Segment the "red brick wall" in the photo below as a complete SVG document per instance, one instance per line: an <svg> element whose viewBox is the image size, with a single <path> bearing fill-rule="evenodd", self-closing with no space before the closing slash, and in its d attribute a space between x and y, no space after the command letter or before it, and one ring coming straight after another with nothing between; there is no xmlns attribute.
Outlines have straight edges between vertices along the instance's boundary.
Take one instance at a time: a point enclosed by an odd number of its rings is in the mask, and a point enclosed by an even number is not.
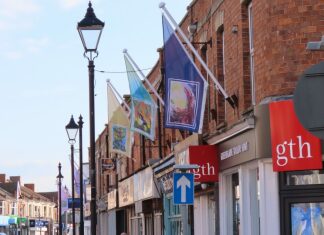
<svg viewBox="0 0 324 235"><path fill-rule="evenodd" d="M254 46L255 50L254 57L255 67L256 105L267 97L281 95L292 94L299 77L306 68L324 59L324 52L314 52L306 51L306 45L308 41L319 41L324 33L324 5L323 0L252 0L254 17ZM209 110L205 113L204 134L214 133L224 126L224 121L230 126L238 121L246 110L251 107L248 28L247 9L247 1L233 0L197 0L192 2L185 17L181 23L181 27L188 36L187 26L191 23L198 22L198 30L193 37L193 41L199 41L204 33L207 41L212 37L212 47L207 46L208 67L220 80L229 96L235 94L238 98L238 108L234 109L225 101L220 93L216 91L212 82L209 88L208 102L210 110L214 109L216 112L213 117ZM162 128L162 146L163 158L172 152L171 143L183 140L189 133L176 130L166 129ZM139 169L145 164L141 158L141 145L140 136L134 132L134 143L132 155L135 161L129 161L129 174ZM159 156L158 139L153 142L145 141L146 153L146 160ZM216 32L219 26L223 27L225 45L223 59L225 66L225 72L218 66L222 64L219 57L221 49L220 34ZM161 64L159 60L148 75L148 79L153 83L161 76ZM237 26L237 33L232 32L232 26ZM223 24L216 25L220 20L222 14ZM161 122L163 125L163 107L161 113ZM164 88L162 87L160 95L163 97ZM155 133L158 137L158 128ZM197 62L198 68L202 67ZM197 50L201 48L196 45ZM154 94L151 95L157 100Z"/></svg>

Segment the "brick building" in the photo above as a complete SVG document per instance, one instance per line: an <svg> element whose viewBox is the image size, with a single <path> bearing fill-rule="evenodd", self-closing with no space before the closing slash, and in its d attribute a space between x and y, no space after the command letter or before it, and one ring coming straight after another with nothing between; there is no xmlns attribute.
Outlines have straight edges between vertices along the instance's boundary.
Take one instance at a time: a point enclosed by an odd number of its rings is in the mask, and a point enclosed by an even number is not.
<svg viewBox="0 0 324 235"><path fill-rule="evenodd" d="M312 203L317 203L323 221L324 207L323 203L324 179L323 171L293 171L281 173L274 172L272 166L271 139L269 104L278 101L291 99L298 80L307 68L323 60L324 51L306 51L306 42L320 40L323 30L324 3L320 0L301 1L297 0L258 1L230 0L195 0L187 7L187 13L179 24L196 49L228 94L235 101L235 105L230 105L216 89L214 83L198 61L194 59L209 83L204 118L203 134L196 134L178 130L163 128L163 107L156 98L160 111L157 118L156 139L152 141L134 133L131 159L115 155L108 155L108 126L96 141L97 159L110 158L114 167L103 172L100 159L97 166L98 190L98 200L104 202L98 213L100 234L119 234L124 231L130 234L247 234L290 234L298 230L293 212L294 205L303 202L302 206L307 207ZM212 145L218 150L213 159L219 162L219 182L200 182L196 184L194 206L180 207L172 204L173 165L189 163L189 146L197 146ZM160 58L147 76L163 98L164 92L164 82L163 49L158 50ZM320 179L317 183L291 183L293 179L303 179L308 177ZM324 232L324 225L317 227ZM300 225L304 222L296 221Z"/></svg>

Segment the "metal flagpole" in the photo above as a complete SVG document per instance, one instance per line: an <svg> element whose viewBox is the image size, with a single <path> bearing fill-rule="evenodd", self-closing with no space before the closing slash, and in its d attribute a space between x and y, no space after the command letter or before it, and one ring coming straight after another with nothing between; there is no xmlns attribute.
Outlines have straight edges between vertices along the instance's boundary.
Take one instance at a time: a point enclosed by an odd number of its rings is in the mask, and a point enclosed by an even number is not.
<svg viewBox="0 0 324 235"><path fill-rule="evenodd" d="M106 79L107 85L109 85L118 96L122 101L123 103L129 111L131 110L129 106L128 106L126 102L124 102L124 99L122 97L115 88L112 84L109 79L107 81Z"/></svg>
<svg viewBox="0 0 324 235"><path fill-rule="evenodd" d="M173 26L177 31L194 54L204 68L208 74L212 79L214 82L216 86L216 89L220 90L220 91L226 100L233 106L232 104L235 104L234 100L230 97L228 95L216 78L212 72L210 70L206 64L190 42L181 29L175 21L167 9L166 9L164 1L159 4L159 6L162 10L162 13L167 16L168 17L166 17Z"/></svg>
<svg viewBox="0 0 324 235"><path fill-rule="evenodd" d="M150 82L139 68L135 62L128 53L126 48L125 50L124 48L123 52L125 55L136 69L141 75L148 85L153 92L159 100L164 107L164 102L163 100L157 92L155 88L154 88Z"/></svg>

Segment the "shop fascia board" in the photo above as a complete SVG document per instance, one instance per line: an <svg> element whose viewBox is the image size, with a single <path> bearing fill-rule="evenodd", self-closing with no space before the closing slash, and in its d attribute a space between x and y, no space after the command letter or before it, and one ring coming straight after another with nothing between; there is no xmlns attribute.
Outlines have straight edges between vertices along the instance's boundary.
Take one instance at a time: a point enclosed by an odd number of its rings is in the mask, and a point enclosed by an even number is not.
<svg viewBox="0 0 324 235"><path fill-rule="evenodd" d="M211 138L207 140L207 143L210 145L215 145L225 141L248 130L256 128L255 127L255 120L253 116L245 119L244 120L244 121L232 127L232 128L225 132Z"/></svg>

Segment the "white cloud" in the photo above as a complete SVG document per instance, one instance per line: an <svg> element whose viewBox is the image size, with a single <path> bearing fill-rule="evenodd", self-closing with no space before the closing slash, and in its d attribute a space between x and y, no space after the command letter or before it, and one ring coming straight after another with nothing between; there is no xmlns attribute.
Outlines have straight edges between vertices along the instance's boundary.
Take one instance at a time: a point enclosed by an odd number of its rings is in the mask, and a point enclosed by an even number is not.
<svg viewBox="0 0 324 235"><path fill-rule="evenodd" d="M1 0L0 3L0 16L3 18L8 18L6 17L12 18L16 18L21 16L21 14L31 14L36 12L40 10L40 7L32 0Z"/></svg>
<svg viewBox="0 0 324 235"><path fill-rule="evenodd" d="M60 4L63 8L68 9L75 7L81 4L82 3L84 3L84 0L60 0Z"/></svg>
<svg viewBox="0 0 324 235"><path fill-rule="evenodd" d="M0 0L0 30L4 31L5 30L18 31L16 30L30 28L33 24L33 15L40 11L40 6L35 3L34 0Z"/></svg>

